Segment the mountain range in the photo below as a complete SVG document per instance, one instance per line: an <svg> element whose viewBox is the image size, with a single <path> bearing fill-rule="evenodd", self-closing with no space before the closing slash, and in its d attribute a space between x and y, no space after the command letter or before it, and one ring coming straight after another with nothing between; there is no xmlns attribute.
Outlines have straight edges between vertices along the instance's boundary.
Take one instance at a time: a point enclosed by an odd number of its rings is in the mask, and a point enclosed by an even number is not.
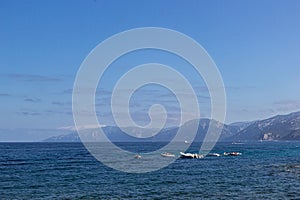
<svg viewBox="0 0 300 200"><path fill-rule="evenodd" d="M185 123L181 127L187 134L191 132L198 122L198 130L194 141L199 142L203 141L208 129L210 122L213 129L222 127L222 131L219 140L222 141L251 141L266 140L270 141L275 140L300 140L300 112L296 112L285 115L278 115L267 119L248 122L239 122L228 124L223 124L212 119L206 119L192 120ZM131 135L124 133L119 127L111 126L107 126L102 128L103 131L110 141L115 142L134 142L138 141L167 142L173 139L178 131L179 127L172 127L163 129L157 134L151 137L144 138L140 138L141 134L153 132L152 130L130 127L125 128L127 133L129 131ZM74 132L68 134L51 137L42 142L80 142L80 138L75 130ZM95 135L99 136L99 129L87 129L87 133L86 135L92 142ZM186 138L179 138L183 142Z"/></svg>
<svg viewBox="0 0 300 200"><path fill-rule="evenodd" d="M242 141L249 140L300 140L300 112L297 112L286 115L279 115L263 120L256 121L250 124L245 128L238 132L232 139L237 140L244 140Z"/></svg>

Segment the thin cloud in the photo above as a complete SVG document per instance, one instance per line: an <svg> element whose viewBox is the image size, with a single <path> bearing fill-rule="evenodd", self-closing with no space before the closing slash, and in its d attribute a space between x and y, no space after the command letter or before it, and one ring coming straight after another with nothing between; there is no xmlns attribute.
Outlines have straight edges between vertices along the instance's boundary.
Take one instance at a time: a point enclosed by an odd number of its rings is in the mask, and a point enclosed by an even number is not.
<svg viewBox="0 0 300 200"><path fill-rule="evenodd" d="M56 115L65 115L69 116L73 114L72 111L67 111L57 110L53 110L47 109L49 110L45 110L44 113L49 116Z"/></svg>
<svg viewBox="0 0 300 200"><path fill-rule="evenodd" d="M61 106L66 105L62 102L59 102L56 101L52 102L52 105L56 105Z"/></svg>
<svg viewBox="0 0 300 200"><path fill-rule="evenodd" d="M24 101L28 102L37 103L43 101L39 98L25 98Z"/></svg>
<svg viewBox="0 0 300 200"><path fill-rule="evenodd" d="M89 94L94 92L95 91L91 88L82 88L76 91L79 91L80 95L81 93L84 94ZM101 89L97 89L96 92L97 95L111 95L112 93L112 92L107 90ZM73 93L73 89L71 88L67 89L66 89L61 92L64 94L71 94Z"/></svg>
<svg viewBox="0 0 300 200"><path fill-rule="evenodd" d="M254 86L225 86L226 91L227 90L234 91L244 91L256 89L256 87Z"/></svg>
<svg viewBox="0 0 300 200"><path fill-rule="evenodd" d="M275 105L277 110L280 111L291 111L300 109L300 100L282 100L280 101L275 101L274 104Z"/></svg>
<svg viewBox="0 0 300 200"><path fill-rule="evenodd" d="M10 94L6 93L0 93L0 97L7 97L12 96Z"/></svg>
<svg viewBox="0 0 300 200"><path fill-rule="evenodd" d="M38 116L43 115L41 113L37 112L23 111L21 112L17 112L17 114L25 116Z"/></svg>
<svg viewBox="0 0 300 200"><path fill-rule="evenodd" d="M62 93L65 94L72 94L73 90L74 89L65 89L67 90L63 90Z"/></svg>
<svg viewBox="0 0 300 200"><path fill-rule="evenodd" d="M71 104L70 102L62 102L58 101L54 101L50 103L53 105L62 106L68 105L72 105Z"/></svg>
<svg viewBox="0 0 300 200"><path fill-rule="evenodd" d="M29 82L57 82L62 81L62 79L57 77L47 76L40 75L26 74L7 74L7 77L11 79L24 81Z"/></svg>

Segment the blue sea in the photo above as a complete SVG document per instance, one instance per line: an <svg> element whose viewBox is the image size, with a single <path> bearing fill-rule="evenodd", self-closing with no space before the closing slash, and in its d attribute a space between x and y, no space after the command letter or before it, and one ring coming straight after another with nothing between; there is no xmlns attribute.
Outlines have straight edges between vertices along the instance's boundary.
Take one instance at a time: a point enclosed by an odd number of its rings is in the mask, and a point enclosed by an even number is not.
<svg viewBox="0 0 300 200"><path fill-rule="evenodd" d="M0 143L0 199L300 199L300 142L255 142L251 143L218 143L212 152L220 153L234 151L242 152L242 156L232 157L228 156L214 157L206 157L202 159L179 159L167 167L154 172L139 174L125 173L107 167L93 157L81 143ZM161 143L123 143L118 145L137 151L142 147L148 151L161 147ZM199 145L194 144L189 151L195 151L199 149Z"/></svg>

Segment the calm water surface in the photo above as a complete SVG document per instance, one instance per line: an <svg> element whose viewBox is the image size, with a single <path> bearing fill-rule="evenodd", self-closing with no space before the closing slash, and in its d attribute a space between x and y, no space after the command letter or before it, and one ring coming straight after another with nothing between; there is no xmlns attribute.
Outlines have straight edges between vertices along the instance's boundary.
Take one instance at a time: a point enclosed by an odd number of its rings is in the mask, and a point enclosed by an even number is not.
<svg viewBox="0 0 300 200"><path fill-rule="evenodd" d="M180 159L162 170L144 174L130 174L121 172L108 168L92 157L81 143L0 143L0 199L300 199L300 142L259 142L242 144L219 143L212 152L222 153L226 151L238 151L244 154L238 157L231 157L225 156L191 160ZM137 151L142 148L146 151L157 148L162 145L158 143L123 143L119 146ZM195 144L189 151L196 151L199 145Z"/></svg>

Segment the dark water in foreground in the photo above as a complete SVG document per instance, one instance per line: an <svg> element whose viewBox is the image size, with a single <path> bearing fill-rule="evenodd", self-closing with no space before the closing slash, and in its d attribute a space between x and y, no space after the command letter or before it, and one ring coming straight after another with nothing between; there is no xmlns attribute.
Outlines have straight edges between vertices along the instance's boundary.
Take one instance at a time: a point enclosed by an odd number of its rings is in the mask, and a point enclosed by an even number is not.
<svg viewBox="0 0 300 200"><path fill-rule="evenodd" d="M210 157L192 160L180 159L166 168L158 171L144 174L130 174L117 171L109 168L95 160L81 144L75 143L0 143L0 199L300 199L300 142L259 142L243 144L220 143L216 146L213 152L223 153L225 151L238 151L244 154L238 157ZM142 146L150 149L159 144L154 143L134 144L127 143L122 145L134 147Z"/></svg>

